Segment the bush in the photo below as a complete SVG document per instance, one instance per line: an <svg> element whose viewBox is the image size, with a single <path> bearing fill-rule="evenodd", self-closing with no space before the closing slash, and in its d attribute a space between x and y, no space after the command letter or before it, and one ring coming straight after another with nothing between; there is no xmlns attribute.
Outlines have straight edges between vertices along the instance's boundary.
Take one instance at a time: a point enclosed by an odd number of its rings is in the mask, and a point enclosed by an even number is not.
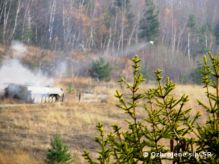
<svg viewBox="0 0 219 164"><path fill-rule="evenodd" d="M61 135L55 135L53 139L51 141L51 148L48 149L47 158L47 162L50 164L66 164L71 162L71 155L68 149L68 148L63 142L60 136Z"/></svg>
<svg viewBox="0 0 219 164"><path fill-rule="evenodd" d="M174 95L174 90L176 85L167 77L164 83L161 70L157 70L155 74L156 76L157 86L146 91L142 91L141 86L144 80L143 76L141 72L140 59L136 56L132 59L133 63L133 82L131 83L122 78L120 82L127 87L129 92L129 97L117 90L115 95L119 101L117 107L122 110L128 115L130 119L126 120L127 128L123 128L118 125L112 125L112 132L106 135L104 132L104 127L100 122L97 126L100 135L96 137L96 141L100 146L99 154L97 159L93 160L90 156L89 152L84 151L83 156L90 163L161 163L168 160L174 163L219 163L219 144L219 102L219 58L214 58L210 53L211 62L211 66L207 65L206 57L202 70L204 86L207 88L207 96L209 99L209 105L204 104L199 100L199 104L209 112L209 118L205 126L200 126L197 122L200 116L197 112L193 117L190 113L191 109L187 109L185 106L188 101L188 96L183 95L177 99ZM197 152L201 153L202 151L211 153L211 155L203 155L198 157L194 155ZM145 113L145 118L138 117L138 111L144 109ZM215 94L209 92L209 87L213 86L216 90ZM160 156L161 153L172 154L172 156ZM212 80L211 76L215 76L216 83Z"/></svg>
<svg viewBox="0 0 219 164"><path fill-rule="evenodd" d="M92 77L98 80L110 81L109 80L111 79L111 75L112 69L109 63L104 60L103 58L99 58L98 60L94 61L93 61L90 71L89 70L91 77Z"/></svg>

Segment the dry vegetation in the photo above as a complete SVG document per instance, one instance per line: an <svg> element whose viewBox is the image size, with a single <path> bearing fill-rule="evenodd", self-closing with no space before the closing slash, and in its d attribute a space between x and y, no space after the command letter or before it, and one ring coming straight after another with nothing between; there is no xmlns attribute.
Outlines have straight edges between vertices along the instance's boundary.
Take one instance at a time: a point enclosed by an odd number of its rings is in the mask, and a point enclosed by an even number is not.
<svg viewBox="0 0 219 164"><path fill-rule="evenodd" d="M52 136L57 133L61 134L65 143L70 146L73 158L73 163L86 163L81 155L84 149L88 149L92 152L96 151L97 145L94 141L96 133L95 124L102 121L107 131L111 130L110 125L117 123L125 127L125 122L122 121L127 118L122 112L115 107L116 100L113 96L115 91L120 86L112 82L108 83L95 83L90 79L67 79L60 84L65 87L67 83L72 82L78 89L73 93L66 94L66 98L64 104L47 104L43 105L31 104L14 104L6 105L7 101L1 102L0 109L0 163L5 164L26 164L45 163L46 153ZM178 85L175 94L178 95L185 94L190 95L190 101L188 105L189 107L193 108L193 114L196 110L201 111L203 120L200 121L203 122L206 117L203 111L198 106L195 99L200 99L205 101L204 96L204 90L200 86L188 85ZM80 89L82 96L81 102L78 102L78 98L77 93ZM144 111L140 111L139 116L144 117ZM145 88L153 87L153 85L144 85ZM89 95L85 92L89 88ZM101 98L104 94L105 98Z"/></svg>

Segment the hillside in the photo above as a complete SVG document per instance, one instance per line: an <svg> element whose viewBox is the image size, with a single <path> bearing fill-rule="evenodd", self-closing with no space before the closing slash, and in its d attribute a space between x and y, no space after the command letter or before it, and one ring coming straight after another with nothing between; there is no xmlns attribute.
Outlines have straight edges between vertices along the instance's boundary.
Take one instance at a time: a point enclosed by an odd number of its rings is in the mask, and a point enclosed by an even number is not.
<svg viewBox="0 0 219 164"><path fill-rule="evenodd" d="M0 3L0 44L8 47L12 46L14 42L20 42L28 47L28 52L37 54L31 57L27 57L23 62L33 69L40 68L47 74L57 74L54 72L63 72L69 76L87 76L89 67L92 60L98 57L103 56L119 69L125 69L121 62L116 63L117 59L119 60L125 56L131 56L138 54L143 57L144 69L150 79L155 69L159 67L174 80L181 83L190 83L195 81L190 79L200 61L204 53L208 50L215 52L218 50L219 31L217 11L219 4L217 0L201 1L194 0L188 1L180 1L158 0L154 1L148 0L116 0L110 1L90 0L78 0L74 1L68 0L48 0L42 1L30 0L2 0ZM57 63L64 63L57 71ZM63 65L67 65L68 71L62 69ZM5 56L10 56L10 53L6 53Z"/></svg>

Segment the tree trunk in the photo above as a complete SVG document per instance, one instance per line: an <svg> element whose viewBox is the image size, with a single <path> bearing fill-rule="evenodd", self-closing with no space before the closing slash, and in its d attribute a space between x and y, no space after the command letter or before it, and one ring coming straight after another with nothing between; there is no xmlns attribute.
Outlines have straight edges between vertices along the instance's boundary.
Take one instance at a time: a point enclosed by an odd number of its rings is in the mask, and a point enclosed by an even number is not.
<svg viewBox="0 0 219 164"><path fill-rule="evenodd" d="M17 24L18 16L20 12L21 2L21 0L18 0L17 4L17 8L15 18L14 25L11 35L10 39L11 38L12 41L15 31L16 31Z"/></svg>
<svg viewBox="0 0 219 164"><path fill-rule="evenodd" d="M184 34L187 23L184 23L183 27L179 34L176 48L176 51L179 52L181 42L183 34Z"/></svg>
<svg viewBox="0 0 219 164"><path fill-rule="evenodd" d="M50 13L49 28L49 42L51 43L53 35L53 25L55 16L56 8L56 0L53 0L51 6Z"/></svg>
<svg viewBox="0 0 219 164"><path fill-rule="evenodd" d="M206 33L205 35L205 47L208 52L208 37Z"/></svg>
<svg viewBox="0 0 219 164"><path fill-rule="evenodd" d="M4 6L4 11L3 18L4 16L3 23L3 42L6 43L7 43L8 40L6 40L7 30L8 20L11 9L11 0L8 1L6 0Z"/></svg>
<svg viewBox="0 0 219 164"><path fill-rule="evenodd" d="M188 36L187 45L187 54L189 61L191 59L190 48L190 32L188 32Z"/></svg>

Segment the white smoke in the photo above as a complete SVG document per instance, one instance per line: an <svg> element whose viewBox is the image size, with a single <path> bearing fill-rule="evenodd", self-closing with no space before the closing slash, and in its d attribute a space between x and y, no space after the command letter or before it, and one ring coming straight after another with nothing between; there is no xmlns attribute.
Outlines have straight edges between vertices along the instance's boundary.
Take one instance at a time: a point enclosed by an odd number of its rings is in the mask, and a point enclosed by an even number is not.
<svg viewBox="0 0 219 164"><path fill-rule="evenodd" d="M26 46L21 42L17 41L12 41L11 48L12 52L14 57L17 58L25 57L27 50Z"/></svg>
<svg viewBox="0 0 219 164"><path fill-rule="evenodd" d="M3 59L2 65L0 68L0 90L2 90L6 87L8 83L25 84L35 85L42 86L51 85L53 84L53 80L43 75L41 71L33 72L23 65L20 61L21 58L26 56L25 55L27 50L26 46L22 43L15 41L17 42L12 42L11 49L12 50L10 56L13 56L13 58L8 58L4 60Z"/></svg>
<svg viewBox="0 0 219 164"><path fill-rule="evenodd" d="M56 66L56 72L54 72L54 75L60 78L64 76L66 74L67 70L67 62L65 61L61 61L63 62L59 62Z"/></svg>

